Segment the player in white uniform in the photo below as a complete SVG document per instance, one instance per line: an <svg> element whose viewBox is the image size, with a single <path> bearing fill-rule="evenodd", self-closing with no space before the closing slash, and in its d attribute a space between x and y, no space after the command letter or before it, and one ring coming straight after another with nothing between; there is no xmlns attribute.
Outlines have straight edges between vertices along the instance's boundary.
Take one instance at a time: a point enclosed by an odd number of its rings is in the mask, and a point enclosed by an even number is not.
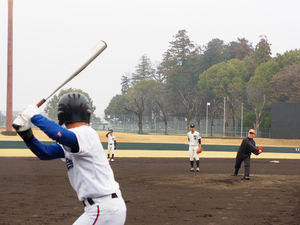
<svg viewBox="0 0 300 225"><path fill-rule="evenodd" d="M187 135L189 143L189 152L191 169L190 170L192 173L195 169L194 168L194 156L195 158L197 167L196 170L198 173L200 170L199 165L200 163L199 158L199 154L197 153L196 152L199 147L201 147L201 137L199 132L195 131L195 125L191 123L190 128L191 131L187 133Z"/></svg>
<svg viewBox="0 0 300 225"><path fill-rule="evenodd" d="M115 181L113 172L107 160L97 132L89 126L90 114L91 113L88 100L85 96L79 93L71 93L63 95L59 102L58 111L58 116L59 124L49 120L40 114L37 106L31 105L26 108L22 113L20 113L13 123L14 127L30 149L36 156L42 160L47 160L59 158L63 159L66 163L69 178L71 185L76 192L79 200L83 202L85 212L76 220L75 225L124 225L126 218L126 206L121 194L118 183ZM51 138L57 142L56 144L46 145L39 141L35 138L30 127L30 121L37 126ZM65 124L67 129L59 126Z"/></svg>
<svg viewBox="0 0 300 225"><path fill-rule="evenodd" d="M111 161L114 161L114 151L116 148L116 138L113 134L113 130L111 128L108 133L107 132L106 136L108 139L108 147L107 145L108 153L108 161L110 161L110 153L112 153L112 156Z"/></svg>

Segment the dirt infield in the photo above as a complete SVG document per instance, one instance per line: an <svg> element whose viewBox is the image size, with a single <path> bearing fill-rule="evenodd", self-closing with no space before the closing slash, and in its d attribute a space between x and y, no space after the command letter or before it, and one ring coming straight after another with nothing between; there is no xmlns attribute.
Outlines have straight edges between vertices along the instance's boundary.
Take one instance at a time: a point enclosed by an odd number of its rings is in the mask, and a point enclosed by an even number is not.
<svg viewBox="0 0 300 225"><path fill-rule="evenodd" d="M111 163L116 179L119 183L128 209L126 224L130 225L177 224L205 224L209 225L238 224L246 225L263 224L299 224L300 218L300 160L282 160L277 164L270 163L268 159L252 159L251 169L252 175L250 181L242 180L242 176L235 177L231 176L234 163L234 159L211 159L207 158L201 159L200 173L189 172L189 163L187 158L116 158L115 162ZM60 225L71 224L83 213L83 205L78 200L75 193L69 183L65 164L61 160L41 161L36 158L17 158L1 157L0 162L1 177L0 196L0 225L20 224L43 225L51 224Z"/></svg>
<svg viewBox="0 0 300 225"><path fill-rule="evenodd" d="M229 224L234 225L288 224L293 225L300 224L300 159L281 159L278 154L271 155L273 161L278 159L281 163L270 163L270 159L252 156L251 167L251 179L247 181L242 179L242 175L232 177L234 157L226 158L206 158L205 153L201 154L200 172L189 172L189 160L186 152L186 157L167 158L154 158L150 156L138 158L129 157L126 151L117 153L116 161L111 163L116 179L119 183L128 209L126 224L131 225L151 225L155 224L164 225L198 224L217 225ZM43 225L52 224L59 225L72 224L83 212L83 205L78 200L76 194L69 184L65 163L60 160L41 161L34 157L0 157L1 184L0 189L0 225L8 225L12 224L21 225ZM118 142L163 143L188 143L185 135L174 136L170 135L141 135L115 132ZM300 140L280 140L255 138L257 145L265 146L300 147ZM239 145L242 139L226 139L202 138L202 144ZM50 141L48 137L38 130L34 129L35 136L42 141ZM0 135L0 140L8 140L13 141L22 140L17 136L6 136ZM98 131L99 136L102 141L106 141L105 131Z"/></svg>

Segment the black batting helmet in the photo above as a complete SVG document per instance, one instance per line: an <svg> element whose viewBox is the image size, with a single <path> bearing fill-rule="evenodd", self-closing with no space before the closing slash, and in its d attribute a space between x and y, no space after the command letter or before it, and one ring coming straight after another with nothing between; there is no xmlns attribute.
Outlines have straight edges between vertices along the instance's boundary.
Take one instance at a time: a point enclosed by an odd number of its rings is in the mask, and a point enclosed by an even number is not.
<svg viewBox="0 0 300 225"><path fill-rule="evenodd" d="M58 115L59 124L62 125L67 123L76 122L86 122L88 125L90 122L90 116L91 112L88 99L87 100L86 96L80 93L75 92L73 93L68 93L62 96L59 101L58 106Z"/></svg>

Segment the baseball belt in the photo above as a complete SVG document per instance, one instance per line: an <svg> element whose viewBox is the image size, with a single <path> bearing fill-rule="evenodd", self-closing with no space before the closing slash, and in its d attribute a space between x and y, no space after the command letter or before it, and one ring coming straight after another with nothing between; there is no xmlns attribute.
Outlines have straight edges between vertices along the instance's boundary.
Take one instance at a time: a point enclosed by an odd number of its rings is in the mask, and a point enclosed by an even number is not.
<svg viewBox="0 0 300 225"><path fill-rule="evenodd" d="M95 203L92 198L87 198L87 203L88 201L89 205L94 205ZM111 194L111 198L118 198L117 194L116 193L112 193L114 194ZM85 201L82 201L84 206L86 206L86 205Z"/></svg>

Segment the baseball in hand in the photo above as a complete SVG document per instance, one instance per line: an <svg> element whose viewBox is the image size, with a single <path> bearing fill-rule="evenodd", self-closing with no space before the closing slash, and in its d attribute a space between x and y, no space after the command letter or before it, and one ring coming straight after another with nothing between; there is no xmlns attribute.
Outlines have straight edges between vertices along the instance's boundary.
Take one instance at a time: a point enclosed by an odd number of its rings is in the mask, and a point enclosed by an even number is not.
<svg viewBox="0 0 300 225"><path fill-rule="evenodd" d="M259 146L256 148L260 150L256 153L254 154L258 155L260 154L264 151L264 147L259 147Z"/></svg>

